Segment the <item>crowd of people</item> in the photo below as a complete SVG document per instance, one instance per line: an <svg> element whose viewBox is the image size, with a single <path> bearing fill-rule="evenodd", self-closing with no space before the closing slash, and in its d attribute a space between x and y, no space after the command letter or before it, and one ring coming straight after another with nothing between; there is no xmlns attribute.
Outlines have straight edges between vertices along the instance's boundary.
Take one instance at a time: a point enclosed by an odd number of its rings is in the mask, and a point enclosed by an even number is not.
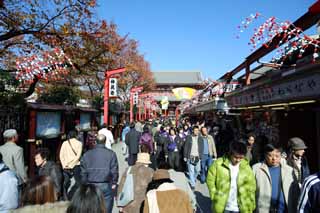
<svg viewBox="0 0 320 213"><path fill-rule="evenodd" d="M198 180L202 184L206 184L208 188L213 212L217 213L256 212L278 212L282 213L301 212L320 212L320 173L310 175L309 167L304 154L307 147L302 139L297 137L291 138L288 142L287 150L283 150L277 143L269 143L263 144L263 149L257 147L256 138L253 133L248 133L245 138L235 139L221 148L221 137L217 128L202 122L193 123L184 119L178 126L169 121L149 120L151 121L126 123L122 131L121 141L128 166L120 177L117 155L111 148L115 141L112 133L105 124L99 131L95 127L87 134L86 139L80 138L76 131L70 131L59 151L59 161L50 160L50 150L46 148L40 148L36 150L34 157L37 172L32 178L28 176L24 164L23 149L16 144L18 140L17 130L11 129L4 131L3 136L5 143L0 148L0 212L102 212L111 213L115 204L120 212L130 213L143 212L149 213L196 212L200 207L197 203L195 193Z"/></svg>

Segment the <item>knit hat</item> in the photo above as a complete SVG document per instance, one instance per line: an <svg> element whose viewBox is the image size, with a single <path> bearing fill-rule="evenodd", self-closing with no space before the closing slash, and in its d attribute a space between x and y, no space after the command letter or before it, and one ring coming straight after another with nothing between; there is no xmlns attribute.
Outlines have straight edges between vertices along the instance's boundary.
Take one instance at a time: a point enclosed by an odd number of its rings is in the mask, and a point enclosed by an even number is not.
<svg viewBox="0 0 320 213"><path fill-rule="evenodd" d="M3 136L5 138L11 138L15 136L17 136L17 131L14 129L8 129L4 131Z"/></svg>
<svg viewBox="0 0 320 213"><path fill-rule="evenodd" d="M138 153L137 160L136 162L139 163L147 164L151 164L150 157L151 156L147 153Z"/></svg>
<svg viewBox="0 0 320 213"><path fill-rule="evenodd" d="M155 171L153 175L153 180L169 179L170 179L170 176L168 170L163 169L159 169Z"/></svg>
<svg viewBox="0 0 320 213"><path fill-rule="evenodd" d="M295 150L302 150L307 149L307 147L302 139L298 137L294 137L294 138L289 139L288 145L290 149Z"/></svg>

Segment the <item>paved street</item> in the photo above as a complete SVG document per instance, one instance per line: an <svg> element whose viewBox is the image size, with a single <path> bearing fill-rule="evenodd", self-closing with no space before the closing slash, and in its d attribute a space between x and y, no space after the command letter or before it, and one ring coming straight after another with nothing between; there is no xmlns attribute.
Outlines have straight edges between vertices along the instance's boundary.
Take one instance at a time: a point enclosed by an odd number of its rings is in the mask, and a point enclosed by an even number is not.
<svg viewBox="0 0 320 213"><path fill-rule="evenodd" d="M206 184L202 184L198 181L196 186L196 190L195 193L196 197L199 207L197 212L202 213L207 213L211 212L210 207L210 202L208 190ZM124 171L127 166L127 162L125 161L125 157L122 153L121 149L122 145L121 143L117 143L112 146L112 149L116 152L119 163L119 172L120 176L119 181ZM113 213L118 213L118 209L114 204Z"/></svg>

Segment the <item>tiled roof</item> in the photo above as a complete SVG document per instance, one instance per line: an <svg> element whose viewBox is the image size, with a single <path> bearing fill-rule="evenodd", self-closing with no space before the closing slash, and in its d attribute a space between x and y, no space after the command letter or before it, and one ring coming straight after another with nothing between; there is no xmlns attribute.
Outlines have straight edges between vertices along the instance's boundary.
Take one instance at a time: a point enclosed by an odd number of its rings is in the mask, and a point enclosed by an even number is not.
<svg viewBox="0 0 320 213"><path fill-rule="evenodd" d="M154 77L156 84L199 84L201 83L203 79L202 78L201 72L197 71L187 71L189 72L183 71L180 72L176 71L166 71L164 72L153 72Z"/></svg>

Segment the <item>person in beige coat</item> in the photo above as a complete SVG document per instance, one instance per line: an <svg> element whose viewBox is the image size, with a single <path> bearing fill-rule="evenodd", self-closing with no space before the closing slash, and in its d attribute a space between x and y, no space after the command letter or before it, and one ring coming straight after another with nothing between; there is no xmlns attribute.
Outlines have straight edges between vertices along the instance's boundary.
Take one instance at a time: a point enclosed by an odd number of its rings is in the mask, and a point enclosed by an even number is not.
<svg viewBox="0 0 320 213"><path fill-rule="evenodd" d="M138 153L137 160L134 166L131 167L131 171L129 171L133 174L134 190L134 200L131 202L126 206L120 207L120 212L129 213L139 213L140 209L140 207L145 198L146 191L149 183L152 181L153 173L154 173L153 169L148 167L149 164L151 164L150 157L151 156L147 153ZM120 194L123 188L128 168L127 168L123 174L123 175L119 184L118 190L118 194Z"/></svg>
<svg viewBox="0 0 320 213"><path fill-rule="evenodd" d="M296 184L297 184L294 180L294 176L293 169L286 164L285 160L281 158L281 148L275 145L269 144L265 148L265 161L261 163L258 163L253 166L253 171L255 175L257 188L256 193L256 212L259 213L282 212L296 212L297 202L297 194L299 193L296 189Z"/></svg>

